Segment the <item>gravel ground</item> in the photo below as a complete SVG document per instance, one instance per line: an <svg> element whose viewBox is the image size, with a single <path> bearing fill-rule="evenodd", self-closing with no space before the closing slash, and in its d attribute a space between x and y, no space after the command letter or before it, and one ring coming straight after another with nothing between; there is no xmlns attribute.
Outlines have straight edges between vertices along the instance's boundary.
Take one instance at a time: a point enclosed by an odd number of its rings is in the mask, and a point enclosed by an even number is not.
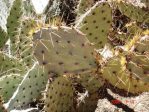
<svg viewBox="0 0 149 112"><path fill-rule="evenodd" d="M116 98L131 108L134 109L135 112L149 112L149 92L145 93L142 94L136 97L127 97L127 98L119 96L119 95L112 93L109 89L109 93L115 98ZM95 112L126 112L122 110L123 109L118 108L113 105L106 99L100 99L98 102L98 107Z"/></svg>

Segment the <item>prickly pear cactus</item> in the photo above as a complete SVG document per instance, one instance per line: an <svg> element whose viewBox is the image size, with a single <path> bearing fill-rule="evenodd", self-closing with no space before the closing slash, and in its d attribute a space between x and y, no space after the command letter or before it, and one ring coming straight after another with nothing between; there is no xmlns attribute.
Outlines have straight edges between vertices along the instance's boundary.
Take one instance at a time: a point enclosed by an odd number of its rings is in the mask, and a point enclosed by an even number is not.
<svg viewBox="0 0 149 112"><path fill-rule="evenodd" d="M21 81L23 77L24 76L22 76L19 74L9 74L11 75L7 75L0 78L0 83L1 87L0 85L1 90L0 88L0 93L2 96L5 102L7 102L11 97L15 91L17 87Z"/></svg>
<svg viewBox="0 0 149 112"><path fill-rule="evenodd" d="M34 64L30 70L25 74L24 78L21 83L22 84L18 86L16 91L15 91L16 93L14 98L13 96L11 100L10 98L8 110L24 108L28 108L29 107L31 102L34 102L40 99L42 94L41 92L45 90L46 84L48 80L48 76L46 72L44 72L42 68L38 66L37 62L36 64Z"/></svg>
<svg viewBox="0 0 149 112"><path fill-rule="evenodd" d="M3 76L7 74L14 73L19 74L24 73L25 69L25 68L22 63L21 63L16 59L10 58L6 55L2 53L0 53L0 64L1 62L0 67L1 71L0 76Z"/></svg>
<svg viewBox="0 0 149 112"><path fill-rule="evenodd" d="M92 93L97 92L99 88L103 86L104 84L104 79L103 81L100 75L97 75L99 74L95 72L97 71L87 71L89 72L82 73L77 76L78 77L77 82L79 83L84 87L85 87L86 90Z"/></svg>
<svg viewBox="0 0 149 112"><path fill-rule="evenodd" d="M34 43L35 49L35 50L34 54L38 61L39 61L40 65L44 67L49 73L61 74L68 73L76 73L80 72L96 67L96 65L94 57L94 50L93 46L89 43L83 34L72 28L66 27L59 27L61 28L55 27L57 28L52 28L42 29L42 30L37 32L34 36L34 40L35 44Z"/></svg>
<svg viewBox="0 0 149 112"><path fill-rule="evenodd" d="M143 55L147 54L149 52L149 48L148 43L149 45L149 39L145 39L140 41L139 41L135 43L134 47L134 51L138 54Z"/></svg>
<svg viewBox="0 0 149 112"><path fill-rule="evenodd" d="M104 48L105 44L107 43L107 39L108 33L112 24L112 9L111 9L109 4L107 3L98 3L94 5L89 11L84 14L83 18L80 18L79 22L78 22L76 27L77 27L84 33L85 33L90 42L91 42L95 45L97 49Z"/></svg>
<svg viewBox="0 0 149 112"><path fill-rule="evenodd" d="M149 23L149 18L148 20L149 16L149 15L147 11L145 11L139 7L137 7L131 4L128 4L121 2L117 4L119 5L118 6L121 12L130 18L135 21L142 22L144 22Z"/></svg>
<svg viewBox="0 0 149 112"><path fill-rule="evenodd" d="M21 59L22 63L23 63L27 66L30 67L32 66L34 62L33 55L33 45L31 40L32 38L32 34L36 27L37 28L38 26L37 21L35 21L32 19L24 19L26 20L22 20L22 24L20 26L21 28L19 36L16 37L18 41L15 43L14 43L16 47L15 46L14 53L17 54L16 56Z"/></svg>
<svg viewBox="0 0 149 112"><path fill-rule="evenodd" d="M5 44L8 39L8 37L5 31L0 27L0 35L1 33L0 38L0 49L2 49L3 48Z"/></svg>
<svg viewBox="0 0 149 112"><path fill-rule="evenodd" d="M20 21L22 13L22 6L21 8L22 4L22 1L20 0L15 0L12 7L9 15L7 21L7 31L9 36L12 40L13 41L15 37L18 33L18 26L20 25Z"/></svg>
<svg viewBox="0 0 149 112"><path fill-rule="evenodd" d="M54 80L50 85L49 83L48 89L46 94L45 105L46 103L45 107L45 111L49 112L50 111L55 112L66 111L71 112L75 112L73 105L74 101L75 100L73 96L74 96L74 89L72 83L69 78L68 78L64 76L61 76L55 79Z"/></svg>
<svg viewBox="0 0 149 112"><path fill-rule="evenodd" d="M69 2L68 0L58 0L50 1L47 7L51 10L59 9L58 17L55 17L54 12L48 15L32 13L33 9L34 9L29 1L15 0L11 8L7 5L10 10L7 20L7 28L5 32L1 27L0 30L0 79L0 112L17 110L22 111L26 109L35 109L35 111L58 112L64 111L69 112L91 112L95 111L97 107L98 99L106 98L111 102L108 98L109 94L106 89L110 89L115 93L121 96L137 96L144 92L149 92L149 39L148 20L147 8L141 8L131 4L127 4L125 1L121 2L116 2L112 0L108 1L85 0L81 0ZM119 10L123 16L123 18L118 18L114 17L114 10ZM119 19L120 23L118 27L115 21ZM47 24L47 20L45 20L50 18L51 23ZM56 5L54 5L55 1L58 1ZM149 2L143 1L147 5ZM115 4L119 7L116 8L114 4ZM46 10L45 14L49 14ZM127 92L127 95L122 94ZM65 21L62 24L61 21ZM131 107L125 106L127 108Z"/></svg>
<svg viewBox="0 0 149 112"><path fill-rule="evenodd" d="M148 82L149 81L149 77L147 75L149 74L146 73L148 68L147 66L146 66L146 70L144 66L145 66L144 64L143 67L141 67L135 63L134 63L130 61L131 62L127 63L127 65L126 65L128 70L131 72L132 72L132 73L135 77L136 78L137 78L145 82ZM135 57L134 56L134 58L135 58ZM141 63L140 64L141 66Z"/></svg>
<svg viewBox="0 0 149 112"><path fill-rule="evenodd" d="M148 83L146 83L137 77L135 77L135 74L132 74L131 71L127 70L126 66L125 64L127 63L125 59L125 57L117 58L115 56L115 59L110 60L103 68L102 74L104 75L101 75L113 85L119 88L124 90L125 91L135 94L137 94L147 91L149 91L149 87ZM135 68L134 65L133 67Z"/></svg>
<svg viewBox="0 0 149 112"><path fill-rule="evenodd" d="M14 55L14 54L17 55L16 52L13 52L16 50L18 42L18 37L17 37L19 34L19 30L21 29L19 29L21 22L20 23L22 16L23 13L22 8L22 1L20 0L16 0L14 1L9 14L7 20L7 24L6 24L8 36L10 40L10 44L11 48L10 47L11 51L11 54Z"/></svg>

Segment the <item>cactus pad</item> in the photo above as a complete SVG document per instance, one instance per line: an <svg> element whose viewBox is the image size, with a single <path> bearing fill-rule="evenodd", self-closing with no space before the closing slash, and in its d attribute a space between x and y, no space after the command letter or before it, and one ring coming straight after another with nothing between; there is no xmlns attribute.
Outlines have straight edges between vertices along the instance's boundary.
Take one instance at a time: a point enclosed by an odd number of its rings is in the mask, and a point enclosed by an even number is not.
<svg viewBox="0 0 149 112"><path fill-rule="evenodd" d="M23 78L20 74L9 74L11 75L7 75L0 78L0 89L1 87L0 91L0 95L2 95L5 102L7 102L12 96L17 87Z"/></svg>
<svg viewBox="0 0 149 112"><path fill-rule="evenodd" d="M93 6L93 8L94 9L90 10L89 14L85 16L79 26L76 27L80 27L80 30L84 33L85 33L90 42L94 43L97 49L98 48L103 48L107 42L107 38L109 31L110 28L112 23L112 11L109 4L107 3L101 3L100 5L99 3L97 7Z"/></svg>
<svg viewBox="0 0 149 112"><path fill-rule="evenodd" d="M90 91L92 93L96 92L100 89L99 88L103 86L104 82L100 76L95 72L85 72L87 73L83 73L78 75L78 80L76 81L82 85L82 86L86 88L87 92L88 90L90 94Z"/></svg>
<svg viewBox="0 0 149 112"><path fill-rule="evenodd" d="M126 69L125 64L124 66L125 60L123 59L121 59L121 62L119 58L115 58L115 59L110 60L105 66L103 69L103 76L102 74L103 78L104 78L109 81L112 85L124 90L134 94L138 94L140 93L149 91L149 83L144 82L141 80L137 78L134 78L132 73Z"/></svg>
<svg viewBox="0 0 149 112"><path fill-rule="evenodd" d="M50 83L48 88L46 97L45 102L46 106L45 107L45 111L50 112L59 112L63 111L68 112L75 112L74 110L73 103L74 98L73 100L74 89L72 85L72 83L69 78L68 80L66 77L61 76L57 78L51 83Z"/></svg>
<svg viewBox="0 0 149 112"><path fill-rule="evenodd" d="M21 29L20 27L21 32L20 30L20 34L18 37L17 35L18 41L19 42L12 44L16 47L13 50L13 51L15 55L17 54L16 58L17 56L26 66L31 67L33 64L33 56L32 41L32 33L35 29L37 26L37 22L32 19L24 19L26 20L22 20Z"/></svg>
<svg viewBox="0 0 149 112"><path fill-rule="evenodd" d="M87 40L84 35L81 34L74 29L66 27L61 27L57 29L52 28L45 29L41 29L43 30L37 32L34 36L34 40L35 52L34 51L35 56L38 60L41 66L42 65L50 74L50 72L58 74L69 73L76 73L80 72L96 67L96 65L94 57L94 51L93 47Z"/></svg>
<svg viewBox="0 0 149 112"><path fill-rule="evenodd" d="M129 62L128 64L127 62L127 68L133 75L134 76L139 79L144 81L145 82L149 82L149 77L147 73L146 75L144 70L142 70L144 69L138 66L134 63L133 62Z"/></svg>
<svg viewBox="0 0 149 112"><path fill-rule="evenodd" d="M31 71L28 72L26 76L23 80L20 85L17 89L18 89L16 96L10 101L8 109L10 110L12 109L16 109L25 108L29 107L31 102L33 102L37 100L41 97L41 93L44 89L45 90L46 85L48 78L48 74L45 72L44 72L42 68L37 65L34 65L32 69L31 67Z"/></svg>
<svg viewBox="0 0 149 112"><path fill-rule="evenodd" d="M33 20L35 19L28 18L23 20L22 19L21 31L21 35L23 35L27 37L33 36L32 35L33 30L34 31L36 27L38 27L37 21Z"/></svg>
<svg viewBox="0 0 149 112"><path fill-rule="evenodd" d="M8 37L5 31L0 27L0 49L3 47L8 39Z"/></svg>
<svg viewBox="0 0 149 112"><path fill-rule="evenodd" d="M148 64L149 66L149 61L148 56L143 55L131 54L133 55L129 55L127 56L128 60L127 64L126 65L127 69L136 77L141 80L148 83L149 82L149 78L148 73L149 75L148 69L149 71L149 67Z"/></svg>
<svg viewBox="0 0 149 112"><path fill-rule="evenodd" d="M2 53L0 53L0 64L1 62L0 67L0 76L3 76L7 74L7 75L11 73L15 73L18 74L25 73L23 72L27 69L23 66L22 62L21 64L17 59L10 58L4 54Z"/></svg>
<svg viewBox="0 0 149 112"><path fill-rule="evenodd" d="M12 7L9 15L7 21L7 29L9 37L12 39L13 42L15 37L18 33L18 28L20 24L20 20L22 13L21 4L22 6L22 0L15 0Z"/></svg>
<svg viewBox="0 0 149 112"><path fill-rule="evenodd" d="M140 22L144 22L149 23L149 15L147 11L145 11L142 9L131 4L128 4L121 2L117 4L119 5L118 6L121 12L128 17L135 21Z"/></svg>
<svg viewBox="0 0 149 112"><path fill-rule="evenodd" d="M148 51L149 53L149 39L144 39L146 40L139 41L134 45L135 49L133 50L138 54L142 54L142 55L147 53Z"/></svg>

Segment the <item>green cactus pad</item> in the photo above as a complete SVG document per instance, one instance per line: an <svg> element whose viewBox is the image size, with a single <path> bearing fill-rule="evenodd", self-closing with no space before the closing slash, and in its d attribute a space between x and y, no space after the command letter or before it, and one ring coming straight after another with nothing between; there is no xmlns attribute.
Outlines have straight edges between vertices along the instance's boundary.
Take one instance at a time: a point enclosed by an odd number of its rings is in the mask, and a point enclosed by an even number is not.
<svg viewBox="0 0 149 112"><path fill-rule="evenodd" d="M128 70L131 72L134 77L139 79L143 81L144 82L149 82L149 78L148 74L145 74L145 72L142 67L140 67L136 64L132 62L128 62L130 63L126 63L128 64L126 65Z"/></svg>
<svg viewBox="0 0 149 112"><path fill-rule="evenodd" d="M3 48L3 47L8 39L8 37L5 31L0 27L0 49Z"/></svg>
<svg viewBox="0 0 149 112"><path fill-rule="evenodd" d="M17 45L17 49L20 49L16 52L19 52L20 56L21 56L22 60L26 65L30 67L31 66L33 65L33 56L32 52L33 54L32 44L33 46L32 41L32 33L37 26L38 26L37 21L35 21L32 19L26 19L22 21L21 30L19 38L19 43Z"/></svg>
<svg viewBox="0 0 149 112"><path fill-rule="evenodd" d="M7 23L6 27L7 25L7 31L9 39L10 37L11 52L12 55L16 55L17 54L13 51L16 51L17 45L19 42L18 38L19 36L19 32L21 23L22 11L22 0L15 0L13 3L10 13L7 19Z"/></svg>
<svg viewBox="0 0 149 112"><path fill-rule="evenodd" d="M78 8L77 11L79 14L83 14L84 13L94 4L94 0L80 0L78 4Z"/></svg>
<svg viewBox="0 0 149 112"><path fill-rule="evenodd" d="M147 40L142 40L141 42L137 42L134 46L135 46L135 50L134 51L138 54L147 54L145 53L149 52L149 39Z"/></svg>
<svg viewBox="0 0 149 112"><path fill-rule="evenodd" d="M127 57L129 62L127 62L126 66L129 71L139 79L145 82L149 82L149 78L148 73L149 75L148 69L149 71L149 65L148 67L149 63L149 57L146 55L138 55L134 53L135 54L128 55Z"/></svg>
<svg viewBox="0 0 149 112"><path fill-rule="evenodd" d="M6 103L12 96L17 87L21 81L23 77L24 76L22 76L19 74L9 74L11 75L7 75L0 78L0 95L2 95L5 102Z"/></svg>
<svg viewBox="0 0 149 112"><path fill-rule="evenodd" d="M73 102L74 98L73 100L74 89L72 85L72 83L69 78L68 80L67 77L66 77L61 76L57 78L51 83L50 83L48 88L46 97L45 102L46 106L45 104L45 111L48 112L62 112L60 111L69 112L75 112L74 109Z"/></svg>
<svg viewBox="0 0 149 112"><path fill-rule="evenodd" d="M17 49L16 50L17 54L19 54L18 58L22 60L21 61L28 67L31 67L33 65L34 59L33 54L33 50L32 45L33 45L31 41L31 38L28 37L22 34L22 35L19 36L19 41L20 41L17 45Z"/></svg>
<svg viewBox="0 0 149 112"><path fill-rule="evenodd" d="M11 73L21 74L25 72L24 71L27 69L22 65L24 64L20 63L17 59L10 58L4 54L2 53L0 53L0 64L1 62L0 67L0 77L6 75L7 73L7 75Z"/></svg>
<svg viewBox="0 0 149 112"><path fill-rule="evenodd" d="M142 67L143 65L144 67L149 65L149 60L148 56L144 55L132 55L128 57L132 60L131 61L139 65L140 63Z"/></svg>
<svg viewBox="0 0 149 112"><path fill-rule="evenodd" d="M89 43L83 34L81 34L74 29L72 28L64 27L57 28L42 29L35 34L34 35L34 39L35 53L34 51L35 56L41 65L49 72L58 74L71 73L76 73L84 71L96 67L96 63L93 54L94 56L94 50L93 46Z"/></svg>
<svg viewBox="0 0 149 112"><path fill-rule="evenodd" d="M144 22L149 23L149 13L146 11L145 11L142 9L138 7L131 4L128 4L121 2L119 4L118 2L118 7L123 14L135 21L140 22Z"/></svg>
<svg viewBox="0 0 149 112"><path fill-rule="evenodd" d="M89 94L89 96L84 99L84 102L80 103L82 104L79 104L77 108L78 112L94 112L96 110L98 101L99 100L99 96L98 92L94 92L96 93Z"/></svg>
<svg viewBox="0 0 149 112"><path fill-rule="evenodd" d="M103 86L104 82L100 76L95 72L85 72L87 73L83 73L78 75L78 79L77 82L79 83L84 87L85 87L88 92L91 93L97 92L99 89L99 88Z"/></svg>
<svg viewBox="0 0 149 112"><path fill-rule="evenodd" d="M18 29L20 25L20 20L22 13L22 7L21 9L22 4L22 0L15 0L12 7L9 15L7 21L7 31L9 36L12 41L12 44L14 40L15 42L14 38L15 40L15 37L18 33Z"/></svg>
<svg viewBox="0 0 149 112"><path fill-rule="evenodd" d="M94 8L83 18L81 23L77 26L81 31L87 35L87 37L91 43L95 44L96 48L103 48L107 42L107 39L108 35L112 22L112 11L109 4L107 3L100 3L102 4L98 4L95 8L95 6L93 6Z"/></svg>
<svg viewBox="0 0 149 112"><path fill-rule="evenodd" d="M22 45L20 50L22 50L22 52L20 54L22 61L27 67L31 67L32 66L34 62L33 51L32 46L29 46L29 44L27 44L24 46Z"/></svg>
<svg viewBox="0 0 149 112"><path fill-rule="evenodd" d="M38 28L38 24L37 21L33 20L35 19L28 18L23 20L22 19L21 31L21 35L23 35L29 38L31 35L32 37L32 33L37 26Z"/></svg>
<svg viewBox="0 0 149 112"><path fill-rule="evenodd" d="M125 64L124 66L125 60L123 59L118 58L114 57L116 58L111 59L105 66L103 69L103 75L102 75L104 79L108 80L112 85L119 88L120 89L122 89L128 92L128 93L137 94L144 92L148 92L149 90L149 83L144 82L141 80L137 78L135 78L133 77L131 72L126 69Z"/></svg>
<svg viewBox="0 0 149 112"><path fill-rule="evenodd" d="M42 68L37 65L34 65L31 69L31 71L28 71L27 75L25 75L25 77L18 88L16 89L18 89L17 93L13 99L12 98L9 104L8 110L24 108L24 109L29 107L31 105L29 104L35 101L40 99L39 98L41 97L41 92L45 90L47 81L48 79L48 74L45 72L44 72Z"/></svg>
<svg viewBox="0 0 149 112"><path fill-rule="evenodd" d="M15 45L13 46L17 46L13 49L14 54L17 54L16 58L17 56L26 66L31 67L33 65L34 59L33 55L32 52L33 54L32 43L32 34L33 30L37 27L37 22L32 19L24 19L26 20L22 20L22 22L20 34L18 37L18 43L14 43Z"/></svg>

